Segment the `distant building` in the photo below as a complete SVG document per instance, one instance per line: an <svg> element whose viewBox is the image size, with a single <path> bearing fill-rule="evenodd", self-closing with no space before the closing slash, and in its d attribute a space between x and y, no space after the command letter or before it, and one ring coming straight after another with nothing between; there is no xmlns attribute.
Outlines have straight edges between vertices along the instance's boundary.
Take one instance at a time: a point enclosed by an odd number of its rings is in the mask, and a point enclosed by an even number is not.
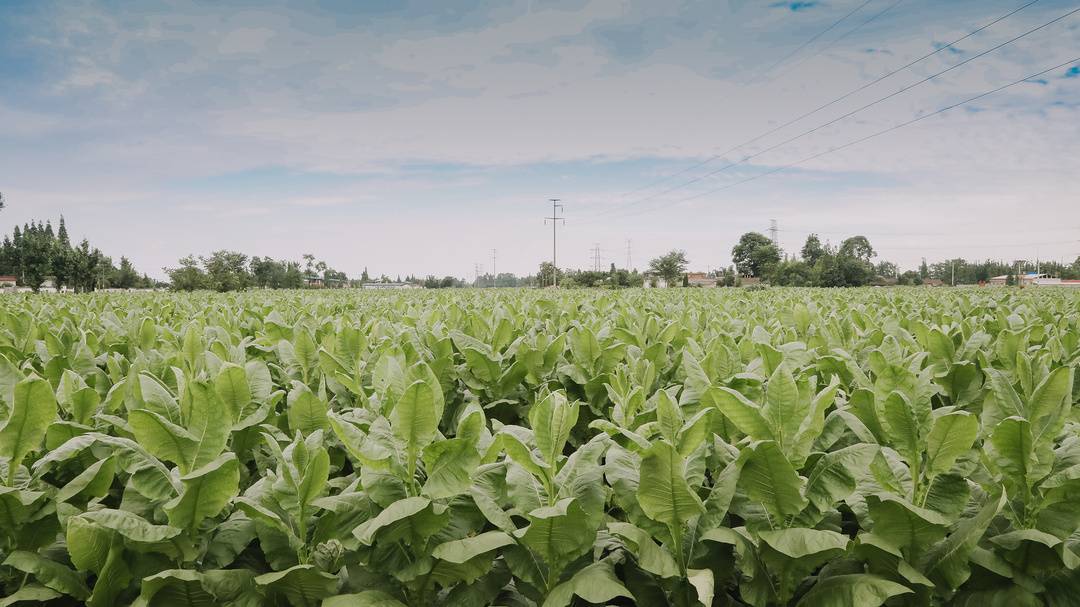
<svg viewBox="0 0 1080 607"><path fill-rule="evenodd" d="M1020 275L1018 284L1024 287L1038 285L1038 281L1053 280L1061 280L1059 279L1051 279L1045 274L1030 272ZM1009 274L992 277L986 282L993 286L1003 286L1008 284L1010 275Z"/></svg>
<svg viewBox="0 0 1080 607"><path fill-rule="evenodd" d="M1043 276L1032 281L1032 286L1055 286L1076 288L1080 288L1080 280L1064 279Z"/></svg>
<svg viewBox="0 0 1080 607"><path fill-rule="evenodd" d="M418 289L423 288L421 285L413 283L399 282L364 282L360 287L364 289Z"/></svg>
<svg viewBox="0 0 1080 607"><path fill-rule="evenodd" d="M304 283L307 288L341 288L345 285L344 281L336 278L326 278L316 275L308 275L304 277Z"/></svg>
<svg viewBox="0 0 1080 607"><path fill-rule="evenodd" d="M669 286L665 278L653 273L647 272L644 275L643 288L666 288Z"/></svg>
<svg viewBox="0 0 1080 607"><path fill-rule="evenodd" d="M713 287L717 286L718 279L714 277L709 277L708 274L701 272L691 272L687 274L687 285L693 287Z"/></svg>
<svg viewBox="0 0 1080 607"><path fill-rule="evenodd" d="M945 286L944 280L933 278L924 278L922 282L922 286L939 287Z"/></svg>
<svg viewBox="0 0 1080 607"><path fill-rule="evenodd" d="M12 275L2 275L0 278L0 288L13 288L17 286L17 277Z"/></svg>

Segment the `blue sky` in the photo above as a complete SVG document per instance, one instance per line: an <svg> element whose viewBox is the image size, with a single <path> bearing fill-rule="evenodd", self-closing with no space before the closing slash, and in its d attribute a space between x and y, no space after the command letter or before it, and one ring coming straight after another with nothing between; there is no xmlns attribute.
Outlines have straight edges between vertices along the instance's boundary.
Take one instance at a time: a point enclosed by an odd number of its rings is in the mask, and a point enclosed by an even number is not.
<svg viewBox="0 0 1080 607"><path fill-rule="evenodd" d="M913 267L922 256L1075 258L1080 252L1080 108L1080 70L1071 64L976 103L765 177L769 171L1080 56L1080 13L844 120L683 187L673 188L872 102L1075 8L1075 2L1041 0L1000 23L813 116L651 188L641 188L724 152L966 34L1025 2L873 0L796 53L792 53L865 0L655 3L608 0L496 2L167 2L5 2L0 5L0 187L10 204L0 215L3 225L65 214L73 232L157 275L181 256L224 248L291 259L309 251L345 272L471 274L477 262L489 269L494 247L499 271L530 272L551 254L546 199L560 196L567 206L559 256L572 266L589 267L592 247L598 243L605 263L625 264L627 239L635 266L671 248L685 248L696 270L726 265L738 234L779 220L783 248L795 252L809 230L835 242L847 234L866 233L883 257Z"/></svg>

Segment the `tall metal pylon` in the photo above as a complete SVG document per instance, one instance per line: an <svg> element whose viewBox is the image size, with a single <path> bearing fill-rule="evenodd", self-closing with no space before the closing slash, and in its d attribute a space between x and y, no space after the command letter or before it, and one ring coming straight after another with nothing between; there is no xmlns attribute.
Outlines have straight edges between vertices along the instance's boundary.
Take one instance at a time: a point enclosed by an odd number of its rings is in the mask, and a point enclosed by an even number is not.
<svg viewBox="0 0 1080 607"><path fill-rule="evenodd" d="M561 220L565 226L565 218L559 216L559 211L563 206L558 198L552 198L548 200L552 203L552 215L545 218L545 225L549 219L552 223L553 229L552 270L553 286L557 288L557 225Z"/></svg>
<svg viewBox="0 0 1080 607"><path fill-rule="evenodd" d="M778 238L778 223L776 219L771 219L770 222L769 233L770 231L770 238L775 246L779 247Z"/></svg>

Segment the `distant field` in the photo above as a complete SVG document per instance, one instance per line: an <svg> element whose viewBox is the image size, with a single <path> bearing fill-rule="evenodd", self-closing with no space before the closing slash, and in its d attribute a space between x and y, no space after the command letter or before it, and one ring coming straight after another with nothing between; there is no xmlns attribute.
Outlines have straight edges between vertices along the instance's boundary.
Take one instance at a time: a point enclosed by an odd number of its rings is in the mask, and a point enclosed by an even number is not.
<svg viewBox="0 0 1080 607"><path fill-rule="evenodd" d="M1080 357L1080 289L694 289L610 291L462 290L401 292L301 291L202 294L5 295L0 298L0 592L0 604L394 606L573 605L1076 605L1080 594L1080 443L1074 373Z"/></svg>

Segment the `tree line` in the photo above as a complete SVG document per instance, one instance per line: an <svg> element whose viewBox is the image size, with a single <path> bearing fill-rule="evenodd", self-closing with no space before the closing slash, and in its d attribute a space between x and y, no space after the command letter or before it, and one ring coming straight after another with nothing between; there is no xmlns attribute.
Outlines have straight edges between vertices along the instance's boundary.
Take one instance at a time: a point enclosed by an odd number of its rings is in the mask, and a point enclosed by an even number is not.
<svg viewBox="0 0 1080 607"><path fill-rule="evenodd" d="M35 221L14 227L10 235L5 235L0 248L0 275L14 276L17 284L38 291L48 282L58 291L67 287L81 293L106 288L151 288L159 285L145 274L140 274L126 257L121 257L118 264L84 239L77 245L72 245L64 217L61 216L55 232L49 219L43 223Z"/></svg>
<svg viewBox="0 0 1080 607"><path fill-rule="evenodd" d="M222 292L243 290L249 288L294 289L317 286L324 287L349 286L349 280L346 273L336 270L311 254L303 254L302 261L276 260L271 257L250 256L240 252L219 249L206 256L189 255L179 259L177 267L162 268L169 278L171 289L180 291L211 290ZM366 268L360 279L354 283L368 280Z"/></svg>

